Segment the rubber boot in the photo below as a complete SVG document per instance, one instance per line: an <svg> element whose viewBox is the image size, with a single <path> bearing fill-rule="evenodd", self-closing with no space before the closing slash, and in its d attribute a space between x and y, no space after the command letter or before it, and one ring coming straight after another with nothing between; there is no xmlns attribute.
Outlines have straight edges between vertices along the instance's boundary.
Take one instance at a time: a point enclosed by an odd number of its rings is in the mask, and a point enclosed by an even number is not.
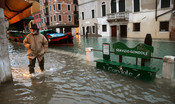
<svg viewBox="0 0 175 104"><path fill-rule="evenodd" d="M30 74L35 73L34 70L34 68L29 68L29 72Z"/></svg>

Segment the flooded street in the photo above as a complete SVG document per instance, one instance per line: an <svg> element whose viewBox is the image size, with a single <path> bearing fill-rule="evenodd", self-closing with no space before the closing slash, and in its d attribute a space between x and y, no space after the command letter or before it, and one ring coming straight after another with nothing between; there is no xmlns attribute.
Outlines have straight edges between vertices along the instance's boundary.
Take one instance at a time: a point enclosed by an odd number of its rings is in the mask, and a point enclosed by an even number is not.
<svg viewBox="0 0 175 104"><path fill-rule="evenodd" d="M105 42L111 43L111 47L113 42L119 41L123 42L131 47L137 46L135 45L139 43L144 41L140 39L135 40L133 39L129 40L123 39L99 38L90 38L88 39L80 37L74 37L74 46L51 46L45 55L45 72L40 72L37 62L35 69L36 73L34 76L30 77L28 70L28 59L26 55L27 49L20 43L9 42L9 50L11 65L12 69L13 81L0 86L0 103L3 104L61 104L146 104L150 103L159 104L175 104L175 80L170 81L161 78L161 69L159 72L157 77L154 81L150 82L146 82L118 74L115 74L99 70L95 68L95 63L90 63L86 62L85 57L85 47L93 47L100 50L102 49L101 45ZM157 41L153 41L153 46L156 46L153 56L162 57L166 55L175 55L175 42L167 41L159 41L155 40ZM162 60L151 60L151 64L154 66L157 66L161 68ZM103 56L95 51L95 57L99 58ZM116 57L111 56L111 59L118 59ZM164 52L166 48L171 51ZM134 63L131 58L129 61ZM128 61L127 58L123 61Z"/></svg>

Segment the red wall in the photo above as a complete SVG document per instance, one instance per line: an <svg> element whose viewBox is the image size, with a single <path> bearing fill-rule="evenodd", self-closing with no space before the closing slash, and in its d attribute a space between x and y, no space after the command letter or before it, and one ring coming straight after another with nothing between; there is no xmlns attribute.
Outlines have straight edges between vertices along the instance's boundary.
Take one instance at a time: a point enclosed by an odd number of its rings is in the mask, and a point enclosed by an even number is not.
<svg viewBox="0 0 175 104"><path fill-rule="evenodd" d="M37 24L38 27L41 31L41 16L40 18L41 14L40 12L37 13L33 14L32 17L34 17L33 24ZM39 17L39 15L40 15L40 16ZM36 17L37 17L37 18L36 19Z"/></svg>

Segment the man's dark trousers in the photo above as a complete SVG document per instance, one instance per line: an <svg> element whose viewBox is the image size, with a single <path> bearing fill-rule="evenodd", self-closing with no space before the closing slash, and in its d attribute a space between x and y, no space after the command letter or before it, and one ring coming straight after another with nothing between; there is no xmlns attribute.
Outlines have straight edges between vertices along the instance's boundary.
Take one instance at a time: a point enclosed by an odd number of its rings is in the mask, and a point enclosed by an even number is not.
<svg viewBox="0 0 175 104"><path fill-rule="evenodd" d="M29 72L30 74L35 73L34 69L36 61L37 58L31 59L30 57L29 59L29 63L28 68L29 66ZM43 58L40 62L38 59L39 66L41 71L44 71L44 56Z"/></svg>

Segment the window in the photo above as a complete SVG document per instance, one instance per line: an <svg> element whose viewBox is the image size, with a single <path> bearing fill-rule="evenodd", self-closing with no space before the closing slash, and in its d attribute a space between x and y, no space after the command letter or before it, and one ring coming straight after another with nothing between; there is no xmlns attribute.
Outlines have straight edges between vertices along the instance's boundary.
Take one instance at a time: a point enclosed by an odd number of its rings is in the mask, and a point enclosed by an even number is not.
<svg viewBox="0 0 175 104"><path fill-rule="evenodd" d="M170 7L170 0L161 0L161 8L165 8Z"/></svg>
<svg viewBox="0 0 175 104"><path fill-rule="evenodd" d="M112 0L111 3L111 13L116 13L116 0Z"/></svg>
<svg viewBox="0 0 175 104"><path fill-rule="evenodd" d="M102 25L102 31L105 32L107 31L107 26L106 25Z"/></svg>
<svg viewBox="0 0 175 104"><path fill-rule="evenodd" d="M61 4L58 4L58 10L61 10Z"/></svg>
<svg viewBox="0 0 175 104"><path fill-rule="evenodd" d="M56 21L56 16L54 14L54 21Z"/></svg>
<svg viewBox="0 0 175 104"><path fill-rule="evenodd" d="M59 21L62 21L62 15L59 15L58 18Z"/></svg>
<svg viewBox="0 0 175 104"><path fill-rule="evenodd" d="M41 18L41 14L39 14L39 18Z"/></svg>
<svg viewBox="0 0 175 104"><path fill-rule="evenodd" d="M140 10L140 0L134 0L134 12L139 12Z"/></svg>
<svg viewBox="0 0 175 104"><path fill-rule="evenodd" d="M160 31L163 32L169 31L169 22L167 21L163 21L165 22L160 22Z"/></svg>
<svg viewBox="0 0 175 104"><path fill-rule="evenodd" d="M52 16L50 17L51 19L51 23L52 21Z"/></svg>
<svg viewBox="0 0 175 104"><path fill-rule="evenodd" d="M55 10L55 5L53 3L53 10Z"/></svg>
<svg viewBox="0 0 175 104"><path fill-rule="evenodd" d="M68 6L68 11L72 10L71 9L69 3Z"/></svg>
<svg viewBox="0 0 175 104"><path fill-rule="evenodd" d="M82 12L82 20L84 20L84 12Z"/></svg>
<svg viewBox="0 0 175 104"><path fill-rule="evenodd" d="M140 23L133 23L133 31L138 32L136 31L140 31Z"/></svg>
<svg viewBox="0 0 175 104"><path fill-rule="evenodd" d="M75 4L74 8L76 12L77 10L77 6Z"/></svg>
<svg viewBox="0 0 175 104"><path fill-rule="evenodd" d="M68 15L68 20L70 23L71 19L71 15Z"/></svg>
<svg viewBox="0 0 175 104"><path fill-rule="evenodd" d="M50 11L52 11L51 6L50 7Z"/></svg>
<svg viewBox="0 0 175 104"><path fill-rule="evenodd" d="M47 17L47 22L49 25L49 17Z"/></svg>
<svg viewBox="0 0 175 104"><path fill-rule="evenodd" d="M106 6L104 1L102 4L102 16L106 16Z"/></svg>
<svg viewBox="0 0 175 104"><path fill-rule="evenodd" d="M124 12L125 10L125 0L120 0L119 3L119 12Z"/></svg>
<svg viewBox="0 0 175 104"><path fill-rule="evenodd" d="M92 26L92 32L95 33L95 26Z"/></svg>
<svg viewBox="0 0 175 104"><path fill-rule="evenodd" d="M92 18L94 18L94 10L92 10Z"/></svg>

